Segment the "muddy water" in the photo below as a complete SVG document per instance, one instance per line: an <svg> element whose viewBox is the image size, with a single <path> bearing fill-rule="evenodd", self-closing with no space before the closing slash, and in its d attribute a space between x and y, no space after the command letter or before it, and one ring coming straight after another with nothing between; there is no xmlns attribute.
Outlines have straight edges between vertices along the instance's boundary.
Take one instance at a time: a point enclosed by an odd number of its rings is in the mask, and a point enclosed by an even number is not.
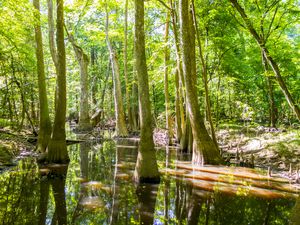
<svg viewBox="0 0 300 225"><path fill-rule="evenodd" d="M40 168L33 159L23 159L17 167L0 175L0 224L134 224L226 224L230 225L257 224L289 224L290 219L295 215L294 210L297 197L297 190L283 180L267 180L265 176L248 170L237 170L223 167L194 168L186 161L191 157L187 155L181 155L174 149L158 149L157 153L162 179L160 185L134 185L132 179L137 153L137 142L121 140L117 142L109 141L94 143L85 143L69 146L69 152L71 160L68 166L61 167L55 165L49 168ZM45 175L54 170L62 172L53 177Z"/></svg>

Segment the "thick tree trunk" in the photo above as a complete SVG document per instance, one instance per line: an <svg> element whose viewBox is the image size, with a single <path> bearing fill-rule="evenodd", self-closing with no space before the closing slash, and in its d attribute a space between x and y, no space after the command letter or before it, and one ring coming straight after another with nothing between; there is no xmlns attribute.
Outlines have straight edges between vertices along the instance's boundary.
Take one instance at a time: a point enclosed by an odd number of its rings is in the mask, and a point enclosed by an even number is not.
<svg viewBox="0 0 300 225"><path fill-rule="evenodd" d="M213 123L211 109L209 92L208 83L207 62L208 61L204 59L204 55L202 49L200 35L200 31L199 33L197 22L195 8L194 4L194 0L192 0L192 7L193 19L196 33L199 51L200 59L201 60L202 76L204 85L205 95L206 115L208 121L210 125L212 139L218 149L218 144L217 140Z"/></svg>
<svg viewBox="0 0 300 225"><path fill-rule="evenodd" d="M192 163L200 165L204 163L213 164L218 164L222 162L222 159L218 150L212 139L210 137L205 127L202 116L201 118L199 107L196 84L195 63L195 49L193 49L194 44L191 42L195 42L194 35L193 26L191 26L191 17L189 14L189 0L179 0L180 12L180 24L182 41L183 59L183 70L185 82L186 92L187 106L194 140L193 145L193 156Z"/></svg>
<svg viewBox="0 0 300 225"><path fill-rule="evenodd" d="M116 53L113 48L109 39L108 27L109 17L107 7L106 5L106 25L105 29L106 35L106 40L110 55L110 59L111 61L113 78L114 100L116 124L116 136L124 137L128 136L128 132L125 121L125 117L123 104L121 88L120 74L119 63L117 58Z"/></svg>
<svg viewBox="0 0 300 225"><path fill-rule="evenodd" d="M38 137L37 150L41 152L45 152L49 142L51 134L52 129L51 128L51 123L49 115L48 102L47 95L45 78L44 61L43 46L42 39L42 35L40 23L40 4L39 0L34 0L33 2L34 6L37 11L37 15L36 16L37 20L37 24L35 24L35 31L36 49L37 67L38 79L39 101L39 130Z"/></svg>
<svg viewBox="0 0 300 225"><path fill-rule="evenodd" d="M69 159L66 144L65 119L66 121L66 57L65 53L64 32L64 18L63 11L64 13L63 4L63 0L57 0L57 33L56 31L57 51L58 66L57 75L57 85L56 89L57 91L55 112L54 125L51 139L48 146L47 162L64 163L69 161Z"/></svg>
<svg viewBox="0 0 300 225"><path fill-rule="evenodd" d="M290 107L295 114L299 121L300 121L300 110L290 93L281 75L281 73L278 65L271 56L265 44L267 44L265 42L260 36L253 26L250 20L246 14L245 11L237 1L238 0L229 0L232 4L234 8L238 11L246 25L249 31L253 37L255 39L261 50L268 63L271 67L275 75L277 81Z"/></svg>
<svg viewBox="0 0 300 225"><path fill-rule="evenodd" d="M148 74L147 70L145 50L144 22L144 1L139 0L135 0L135 54L136 66L138 81L139 102L139 106L141 129L139 148L138 156L134 176L134 178L137 183L158 183L160 179L156 158L156 153L154 147L152 128L152 123L151 108L149 94Z"/></svg>
<svg viewBox="0 0 300 225"><path fill-rule="evenodd" d="M80 90L81 88L80 97L80 104L79 119L78 128L76 128L80 131L88 131L92 129L90 122L89 109L90 109L89 105L88 74L88 68L89 60L88 56L83 50L80 46L77 45L75 41L73 36L66 30L68 37L68 38L72 45L78 62L80 67Z"/></svg>

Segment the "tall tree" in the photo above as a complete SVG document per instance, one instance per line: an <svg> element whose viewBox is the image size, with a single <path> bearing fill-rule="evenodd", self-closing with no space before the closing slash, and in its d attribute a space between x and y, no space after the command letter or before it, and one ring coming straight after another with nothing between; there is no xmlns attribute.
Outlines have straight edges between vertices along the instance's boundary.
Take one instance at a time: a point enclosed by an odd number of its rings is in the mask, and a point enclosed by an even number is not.
<svg viewBox="0 0 300 225"><path fill-rule="evenodd" d="M134 178L137 183L158 183L160 179L156 158L156 153L154 147L152 125L151 104L150 106L149 89L148 74L146 61L145 48L144 16L144 0L135 0L135 59L138 82L139 104L139 109L141 130L137 161L134 174Z"/></svg>
<svg viewBox="0 0 300 225"><path fill-rule="evenodd" d="M132 130L133 130L134 125L133 122L132 114L130 104L130 89L129 85L128 68L128 0L125 0L125 10L124 14L125 18L124 25L124 70L125 88L125 92L126 104L127 114L129 129Z"/></svg>
<svg viewBox="0 0 300 225"><path fill-rule="evenodd" d="M203 119L200 113L198 102L197 89L196 85L197 81L195 66L195 49L192 49L196 46L190 43L195 41L192 19L189 8L190 0L179 0L180 21L181 41L182 47L182 51L183 71L185 82L187 106L194 140L193 143L193 156L192 163L200 165L204 163L213 164L218 164L222 162L220 154L217 147L212 140L207 131L204 124Z"/></svg>
<svg viewBox="0 0 300 225"><path fill-rule="evenodd" d="M116 135L119 136L124 137L128 136L128 133L125 121L125 117L123 104L121 88L120 73L119 64L116 53L109 38L109 16L107 2L106 5L106 23L105 27L106 39L107 44L110 54L110 59L112 67L113 82L114 94L114 100L116 123Z"/></svg>
<svg viewBox="0 0 300 225"><path fill-rule="evenodd" d="M35 33L36 47L37 68L38 78L39 101L40 110L39 111L39 132L38 137L37 150L41 152L45 152L49 142L51 134L51 123L49 115L48 102L46 87L45 75L44 64L44 57L43 50L42 35L40 23L40 4L39 0L34 0L33 3L36 10L37 10L36 15Z"/></svg>
<svg viewBox="0 0 300 225"><path fill-rule="evenodd" d="M54 124L51 139L48 146L48 150L47 161L49 162L64 163L69 161L66 144L66 133L65 129L66 111L66 57L65 53L64 32L64 0L57 0L57 9L56 32L57 58L57 72L56 95L55 113Z"/></svg>
<svg viewBox="0 0 300 225"><path fill-rule="evenodd" d="M272 69L275 75L275 77L290 107L295 114L299 121L300 121L300 110L294 99L290 93L282 77L280 69L277 62L274 59L269 52L269 51L266 45L266 42L270 34L271 30L268 31L268 35L266 37L263 33L259 34L257 30L254 28L253 23L249 18L246 13L243 7L239 4L237 0L229 0L232 4L233 7L237 10L246 26L248 30L251 34L257 43L263 54L268 63ZM275 5L277 2L277 5L279 1L275 1ZM269 26L270 27L272 26L272 22Z"/></svg>
<svg viewBox="0 0 300 225"><path fill-rule="evenodd" d="M164 62L164 84L165 104L166 121L166 125L168 140L169 144L173 143L172 142L172 125L170 109L169 90L169 77L168 79L169 73L169 68L170 54L168 42L169 38L169 27L170 13L168 12L167 14L165 28L165 37Z"/></svg>
<svg viewBox="0 0 300 225"><path fill-rule="evenodd" d="M191 1L192 8L193 20L195 28L198 45L199 50L199 54L201 63L202 74L203 84L204 82L205 98L206 112L208 123L209 121L211 132L211 136L216 146L218 147L217 139L216 138L215 131L212 119L210 102L210 98L208 85L208 81L207 64L203 53L200 36L200 32L198 26L195 9L194 0Z"/></svg>
<svg viewBox="0 0 300 225"><path fill-rule="evenodd" d="M67 28L66 27L66 32L68 36L68 38L71 43L75 53L75 55L80 67L80 91L81 89L80 98L80 106L79 119L78 130L81 131L87 131L92 129L92 127L90 121L89 108L90 110L89 103L89 96L88 71L89 59L88 55L84 52L83 48L78 45L75 41L74 36L68 32Z"/></svg>

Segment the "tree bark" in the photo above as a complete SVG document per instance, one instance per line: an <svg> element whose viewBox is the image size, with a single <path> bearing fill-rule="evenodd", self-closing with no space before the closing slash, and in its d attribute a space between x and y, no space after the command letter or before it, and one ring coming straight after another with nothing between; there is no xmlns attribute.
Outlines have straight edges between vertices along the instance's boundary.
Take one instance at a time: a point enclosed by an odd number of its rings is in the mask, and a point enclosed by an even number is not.
<svg viewBox="0 0 300 225"><path fill-rule="evenodd" d="M116 136L124 137L128 137L128 132L125 121L125 117L123 104L121 88L120 74L119 63L116 54L115 50L113 48L109 39L108 27L109 17L108 10L106 4L106 24L105 28L106 36L106 40L110 55L110 57L112 68L114 92L114 104L115 108L116 126Z"/></svg>
<svg viewBox="0 0 300 225"><path fill-rule="evenodd" d="M180 21L181 39L183 54L182 53L183 68L183 72L185 81L187 106L194 140L193 145L193 156L192 163L200 165L205 163L212 164L218 164L222 162L222 159L218 150L216 146L210 137L206 129L199 109L197 91L196 85L195 62L195 49L190 48L195 44L190 45L196 39L192 36L194 35L193 26L191 26L191 17L189 14L189 0L179 0L180 14Z"/></svg>
<svg viewBox="0 0 300 225"><path fill-rule="evenodd" d="M68 38L72 45L75 53L75 55L80 67L80 87L81 91L80 94L80 102L79 121L78 128L76 128L80 131L88 131L92 129L90 122L89 109L90 109L89 104L89 98L88 69L89 60L88 56L81 47L77 45L74 39L73 35L68 33L67 28L66 31Z"/></svg>
<svg viewBox="0 0 300 225"><path fill-rule="evenodd" d="M66 144L65 119L66 121L66 57L65 53L64 32L64 14L63 16L64 9L63 4L64 4L63 0L57 0L57 14L56 37L58 66L57 75L57 84L56 88L57 92L55 112L54 125L51 139L48 146L47 162L64 163L69 161L69 159Z"/></svg>
<svg viewBox="0 0 300 225"><path fill-rule="evenodd" d="M265 44L266 44L264 39L260 36L253 26L252 23L246 14L245 11L237 1L238 0L229 0L232 4L234 8L238 11L242 18L245 23L248 30L256 41L260 48L268 63L271 67L274 73L281 90L283 93L290 107L295 114L298 120L300 121L300 110L290 93L281 75L281 73L278 65L274 59L273 59L268 50Z"/></svg>
<svg viewBox="0 0 300 225"><path fill-rule="evenodd" d="M139 0L135 0L135 59L137 74L138 81L139 103L139 109L141 128L141 132L138 155L137 161L134 174L134 178L137 183L159 183L160 179L156 158L156 153L154 147L152 127L151 105L150 104L149 91L148 76L146 60L145 49L144 20L144 1Z"/></svg>
<svg viewBox="0 0 300 225"><path fill-rule="evenodd" d="M193 20L195 28L197 39L199 51L200 61L201 61L202 75L204 85L205 93L205 101L208 123L209 121L211 131L211 135L212 139L218 149L218 144L212 119L211 107L210 102L209 90L208 85L208 81L207 64L207 60L204 59L204 56L202 48L201 43L200 35L197 23L195 8L194 4L194 0L192 0L192 6Z"/></svg>
<svg viewBox="0 0 300 225"><path fill-rule="evenodd" d="M127 113L128 123L130 130L132 130L134 125L133 126L133 121L130 104L130 90L128 72L128 0L125 0L125 11L124 32L124 73L125 83L125 87L126 93L125 91L126 105Z"/></svg>
<svg viewBox="0 0 300 225"><path fill-rule="evenodd" d="M38 80L39 102L39 130L38 137L37 150L41 152L45 152L49 142L51 134L51 123L49 115L48 103L46 85L45 79L44 60L43 46L42 39L42 35L40 23L40 0L33 0L33 4L36 10L37 10L36 14L37 22L35 25L35 32L36 48L37 68Z"/></svg>
<svg viewBox="0 0 300 225"><path fill-rule="evenodd" d="M181 141L183 133L185 128L184 105L183 100L184 96L184 92L182 88L184 82L183 79L182 63L181 58L180 46L178 34L177 29L177 17L175 5L172 0L170 0L170 4L172 9L171 12L172 26L174 35L176 51L176 63L177 65L175 77L176 87L176 131L177 141Z"/></svg>
<svg viewBox="0 0 300 225"><path fill-rule="evenodd" d="M54 26L53 9L53 1L51 0L47 0L48 10L48 27L49 31L48 35L49 39L49 44L51 56L54 63L56 69L58 68L58 64L57 53L55 41L55 30Z"/></svg>

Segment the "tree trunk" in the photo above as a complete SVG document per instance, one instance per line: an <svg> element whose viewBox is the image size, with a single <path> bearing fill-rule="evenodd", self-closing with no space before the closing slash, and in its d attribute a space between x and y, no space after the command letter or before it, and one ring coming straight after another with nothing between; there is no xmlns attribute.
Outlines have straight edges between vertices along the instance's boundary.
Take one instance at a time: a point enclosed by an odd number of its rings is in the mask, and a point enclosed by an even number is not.
<svg viewBox="0 0 300 225"><path fill-rule="evenodd" d="M51 139L48 146L47 162L64 163L69 161L69 159L66 144L65 119L66 121L66 60L64 38L64 17L63 13L64 11L63 4L63 0L57 0L57 30L56 34L58 67L57 74L57 84L56 88L57 92L55 112L54 125Z"/></svg>
<svg viewBox="0 0 300 225"><path fill-rule="evenodd" d="M169 36L169 27L170 13L168 12L167 14L165 28L165 44L164 55L165 53L164 62L164 85L165 103L166 123L167 136L169 145L170 144L172 144L172 127L170 111L169 91L169 86L168 81L169 83L168 74L168 68L170 59L170 55L168 42Z"/></svg>
<svg viewBox="0 0 300 225"><path fill-rule="evenodd" d="M37 11L37 16L36 14L37 22L35 25L36 52L37 64L38 81L39 101L39 128L37 148L38 152L45 152L49 142L51 134L51 123L49 115L48 103L46 85L45 78L44 61L43 46L42 39L42 35L40 23L40 0L34 0L33 2L34 6Z"/></svg>
<svg viewBox="0 0 300 225"><path fill-rule="evenodd" d="M208 88L207 60L204 59L204 55L202 49L200 35L198 28L196 17L195 7L194 4L194 0L192 0L192 6L193 20L195 28L197 39L198 44L199 52L201 63L202 72L203 84L204 82L206 110L207 114L206 114L208 122L209 122L211 131L211 135L212 139L218 149L218 144L212 119L211 107L210 103L209 88Z"/></svg>
<svg viewBox="0 0 300 225"><path fill-rule="evenodd" d="M98 69L96 73L96 50L93 46L91 49L91 59L92 77L92 86L91 91L93 107L92 106L93 111L97 111L96 110L98 106L98 101L97 97L98 89L98 77L97 75ZM99 70L100 75L102 71L100 67ZM102 64L102 59L100 64L101 66Z"/></svg>
<svg viewBox="0 0 300 225"><path fill-rule="evenodd" d="M271 67L275 75L277 81L290 107L295 114L299 121L300 121L300 110L290 93L281 75L281 73L278 65L271 56L265 44L267 44L265 42L254 28L250 20L246 14L245 11L237 1L238 0L229 0L232 4L234 8L238 11L246 25L249 31L253 37L255 39L261 50L268 63Z"/></svg>
<svg viewBox="0 0 300 225"><path fill-rule="evenodd" d="M182 65L180 49L179 36L178 38L177 25L176 27L177 21L177 17L175 5L174 5L172 0L170 0L171 8L173 9L171 10L172 26L175 40L176 54L176 63L177 65L175 78L176 86L176 123L177 127L176 128L177 135L177 139L179 142L182 138L183 133L185 128L184 108L183 100L184 92L182 88L183 84L183 76Z"/></svg>
<svg viewBox="0 0 300 225"><path fill-rule="evenodd" d="M88 56L83 50L80 46L77 45L74 39L73 35L69 34L67 30L66 28L66 30L68 37L68 38L72 45L78 62L80 67L80 87L81 91L80 96L80 104L79 121L78 128L76 128L80 131L88 131L92 129L90 122L89 109L90 109L89 105L88 74L88 68L89 60Z"/></svg>
<svg viewBox="0 0 300 225"><path fill-rule="evenodd" d="M57 71L58 65L57 53L56 46L54 37L55 31L54 26L53 9L53 1L51 0L47 0L48 10L48 22L49 36L48 34L49 40L49 44L51 56L55 66L55 67Z"/></svg>
<svg viewBox="0 0 300 225"><path fill-rule="evenodd" d="M185 81L187 106L194 140L193 145L193 158L192 160L193 164L197 164L200 165L204 163L213 164L218 164L222 162L222 159L218 150L212 139L210 137L205 127L202 116L201 116L198 104L198 100L196 84L195 63L195 51L193 42L195 41L194 36L193 26L191 26L191 17L189 14L189 0L179 0L180 12L180 25L182 42L183 58L183 72Z"/></svg>
<svg viewBox="0 0 300 225"><path fill-rule="evenodd" d="M106 25L105 29L106 35L106 40L110 55L110 59L111 61L113 78L114 100L116 124L116 136L123 137L127 137L128 135L127 127L126 127L124 110L122 97L121 88L120 74L119 63L117 58L116 53L113 48L109 39L108 27L109 17L108 10L106 4Z"/></svg>
<svg viewBox="0 0 300 225"><path fill-rule="evenodd" d="M179 82L179 77L178 73L179 73L177 69L176 68L175 77L176 92L175 99L175 106L176 118L175 116L176 124L176 141L179 142L182 136L181 122L180 105L181 104L180 97Z"/></svg>
<svg viewBox="0 0 300 225"><path fill-rule="evenodd" d="M276 112L277 110L274 97L273 84L272 78L267 74L269 70L268 62L263 53L262 54L262 61L264 69L264 70L266 74L265 78L267 82L268 95L269 103L269 118L270 126L275 127L276 127L276 123L277 119Z"/></svg>
<svg viewBox="0 0 300 225"><path fill-rule="evenodd" d="M135 170L134 174L134 178L137 183L159 183L160 179L156 158L156 153L154 147L152 128L152 123L151 108L149 94L148 74L147 69L145 50L144 20L144 1L139 0L135 0L135 58L138 82L139 102L139 109L141 128L141 132L140 139L138 156Z"/></svg>
<svg viewBox="0 0 300 225"><path fill-rule="evenodd" d="M133 132L137 132L139 128L139 124L138 105L138 88L137 81L136 70L134 69L133 73L134 75L133 81L134 79L134 81L132 85L132 90L131 97L132 95L131 103L130 108L131 106L132 122L132 130Z"/></svg>
<svg viewBox="0 0 300 225"><path fill-rule="evenodd" d="M124 70L125 86L126 90L125 94L126 100L126 105L127 113L128 123L130 130L132 130L134 125L133 126L133 121L130 104L130 90L128 74L128 32L128 0L125 0L125 11L124 32Z"/></svg>

